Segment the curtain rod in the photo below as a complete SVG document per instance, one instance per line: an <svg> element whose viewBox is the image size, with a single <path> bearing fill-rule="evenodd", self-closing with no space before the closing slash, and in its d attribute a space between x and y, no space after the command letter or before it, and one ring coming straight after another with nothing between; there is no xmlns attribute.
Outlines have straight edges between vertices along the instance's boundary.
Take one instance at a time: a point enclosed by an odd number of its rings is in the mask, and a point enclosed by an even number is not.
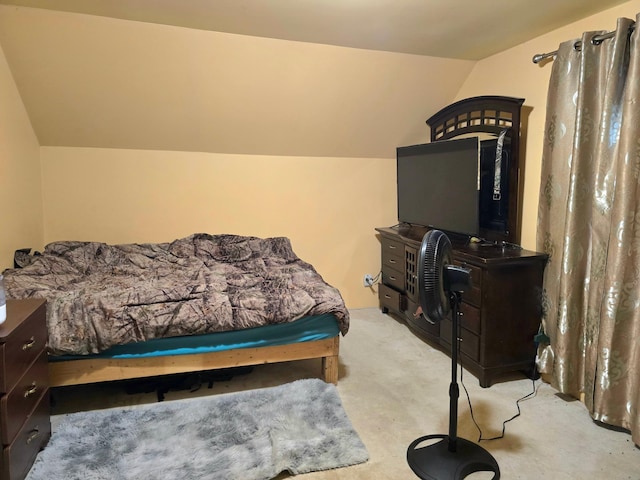
<svg viewBox="0 0 640 480"><path fill-rule="evenodd" d="M591 42L596 45L599 45L603 41L610 38L614 37L616 33L616 30L600 35L596 35L592 38ZM533 56L532 61L535 65L536 64L545 59L550 57L554 57L558 54L558 50L550 52L537 54ZM582 47L582 41L578 41L574 43L574 50L580 51ZM630 26L630 33L634 33L633 32L635 28L635 23Z"/></svg>

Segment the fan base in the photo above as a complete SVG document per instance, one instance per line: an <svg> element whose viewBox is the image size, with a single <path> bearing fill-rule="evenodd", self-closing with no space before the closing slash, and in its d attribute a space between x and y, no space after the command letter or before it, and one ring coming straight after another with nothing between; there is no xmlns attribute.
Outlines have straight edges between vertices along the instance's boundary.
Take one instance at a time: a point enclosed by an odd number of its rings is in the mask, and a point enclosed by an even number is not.
<svg viewBox="0 0 640 480"><path fill-rule="evenodd" d="M427 435L414 440L408 448L407 453L407 461L414 473L423 480L458 480L463 479L472 473L481 471L494 472L493 480L498 480L500 476L500 471L497 463L493 456L479 445L470 441L457 437L455 451L449 451L449 435ZM418 444L426 441L440 439L441 440L422 447L416 448Z"/></svg>

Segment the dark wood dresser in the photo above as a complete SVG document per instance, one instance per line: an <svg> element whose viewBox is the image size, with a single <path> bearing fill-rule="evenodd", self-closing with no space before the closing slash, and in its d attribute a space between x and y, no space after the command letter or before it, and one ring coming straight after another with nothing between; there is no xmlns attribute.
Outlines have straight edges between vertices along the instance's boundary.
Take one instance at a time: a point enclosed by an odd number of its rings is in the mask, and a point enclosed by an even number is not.
<svg viewBox="0 0 640 480"><path fill-rule="evenodd" d="M538 332L542 315L542 284L547 255L512 247L488 246L459 243L452 237L453 262L471 270L472 290L463 294L461 307L460 350L459 358L463 365L478 378L481 386L489 387L498 375L506 372L523 371L530 375L534 373L535 350L534 337ZM380 235L382 254L382 282L379 286L379 299L382 311L395 313L417 334L429 343L440 348L449 354L451 350L451 320L433 324L415 314L419 304L417 276L420 246L426 227L410 227L376 228Z"/></svg>
<svg viewBox="0 0 640 480"><path fill-rule="evenodd" d="M0 434L2 445L0 480L15 480L22 479L26 476L38 453L47 443L51 434L48 370L46 347L47 340L46 309L45 299L28 299L26 300L7 300L7 319L0 327Z"/></svg>

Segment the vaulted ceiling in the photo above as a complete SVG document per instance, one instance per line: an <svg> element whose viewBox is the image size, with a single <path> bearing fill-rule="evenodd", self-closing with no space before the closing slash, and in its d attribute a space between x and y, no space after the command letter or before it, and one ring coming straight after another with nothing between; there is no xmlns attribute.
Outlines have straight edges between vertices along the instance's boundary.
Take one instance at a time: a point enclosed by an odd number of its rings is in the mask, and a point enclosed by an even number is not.
<svg viewBox="0 0 640 480"><path fill-rule="evenodd" d="M471 60L479 60L570 23L623 3L628 0L490 0L475 1L465 0L54 0L0 0L0 4L18 5L199 29L264 37L367 49Z"/></svg>
<svg viewBox="0 0 640 480"><path fill-rule="evenodd" d="M287 155L348 156L391 156L391 147L425 134L425 119L453 99L476 61L626 1L617 0L136 0L0 0L0 43L41 146L65 146Z"/></svg>

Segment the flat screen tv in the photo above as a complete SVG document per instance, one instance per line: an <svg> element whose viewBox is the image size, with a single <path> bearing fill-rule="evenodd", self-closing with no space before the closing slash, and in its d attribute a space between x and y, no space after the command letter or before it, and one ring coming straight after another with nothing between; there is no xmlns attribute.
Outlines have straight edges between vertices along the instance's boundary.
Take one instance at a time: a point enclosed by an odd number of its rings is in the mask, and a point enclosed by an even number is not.
<svg viewBox="0 0 640 480"><path fill-rule="evenodd" d="M480 140L476 137L472 137L397 148L397 186L398 218L399 222L430 227L449 232L474 236L479 234Z"/></svg>

